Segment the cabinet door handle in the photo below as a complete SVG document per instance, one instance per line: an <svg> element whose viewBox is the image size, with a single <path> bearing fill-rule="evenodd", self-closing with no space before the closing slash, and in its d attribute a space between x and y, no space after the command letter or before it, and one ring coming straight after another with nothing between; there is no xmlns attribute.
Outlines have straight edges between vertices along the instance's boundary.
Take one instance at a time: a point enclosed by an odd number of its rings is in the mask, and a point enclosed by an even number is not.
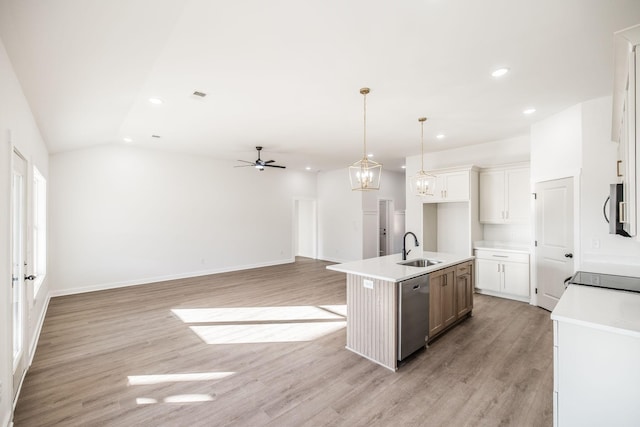
<svg viewBox="0 0 640 427"><path fill-rule="evenodd" d="M627 202L620 202L619 205L619 219L620 223L626 223L627 221L626 209Z"/></svg>
<svg viewBox="0 0 640 427"><path fill-rule="evenodd" d="M509 211L505 211L505 219L508 219L509 217Z"/></svg>
<svg viewBox="0 0 640 427"><path fill-rule="evenodd" d="M500 272L500 264L497 264L497 272Z"/></svg>

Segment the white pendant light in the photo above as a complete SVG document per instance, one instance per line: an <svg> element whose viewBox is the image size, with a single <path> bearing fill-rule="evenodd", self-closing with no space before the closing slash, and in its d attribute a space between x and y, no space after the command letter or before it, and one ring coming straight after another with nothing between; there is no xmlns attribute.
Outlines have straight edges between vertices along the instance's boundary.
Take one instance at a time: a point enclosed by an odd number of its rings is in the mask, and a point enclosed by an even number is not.
<svg viewBox="0 0 640 427"><path fill-rule="evenodd" d="M428 118L422 117L418 119L421 125L421 168L419 172L410 179L412 193L417 196L430 196L434 194L434 190L436 183L436 177L424 171L424 166L423 162L424 158L424 135L423 137L424 123Z"/></svg>
<svg viewBox="0 0 640 427"><path fill-rule="evenodd" d="M366 95L370 92L370 88L363 88L359 91L364 97L364 150L362 159L349 166L349 174L352 190L364 191L373 190L378 190L380 186L380 182L382 167L382 165L374 161L368 159L367 155L366 138Z"/></svg>

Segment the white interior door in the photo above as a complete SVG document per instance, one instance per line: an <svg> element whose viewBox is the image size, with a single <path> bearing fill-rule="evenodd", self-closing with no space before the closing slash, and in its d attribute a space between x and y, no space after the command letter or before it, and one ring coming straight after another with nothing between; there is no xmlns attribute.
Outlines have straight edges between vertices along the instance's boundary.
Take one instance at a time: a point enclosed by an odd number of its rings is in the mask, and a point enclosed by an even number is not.
<svg viewBox="0 0 640 427"><path fill-rule="evenodd" d="M13 375L13 393L14 399L26 369L26 353L25 349L26 335L25 321L26 305L25 280L26 242L26 191L27 173L26 161L14 150L12 158L12 178L11 182L12 194L11 218L12 230L11 236L12 256L12 290L11 294L12 318Z"/></svg>
<svg viewBox="0 0 640 427"><path fill-rule="evenodd" d="M542 182L535 185L536 198L535 202L536 228L536 250L537 302L539 306L552 311L565 289L564 281L574 273L573 250L573 178L564 178L564 179Z"/></svg>

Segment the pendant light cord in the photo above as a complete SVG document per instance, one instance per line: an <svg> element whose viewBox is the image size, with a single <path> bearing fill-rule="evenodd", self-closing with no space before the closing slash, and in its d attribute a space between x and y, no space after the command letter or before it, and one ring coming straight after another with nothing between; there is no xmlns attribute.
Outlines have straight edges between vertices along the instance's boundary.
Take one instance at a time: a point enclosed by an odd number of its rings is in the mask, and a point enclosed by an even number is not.
<svg viewBox="0 0 640 427"><path fill-rule="evenodd" d="M366 137L366 93L363 94L364 98L364 121L363 119L364 126L364 133L363 131L364 139L364 145L363 143L364 148L363 159L365 159L367 158Z"/></svg>
<svg viewBox="0 0 640 427"><path fill-rule="evenodd" d="M424 169L424 138L423 134L424 126L424 121L420 121L421 125L421 171L425 170Z"/></svg>

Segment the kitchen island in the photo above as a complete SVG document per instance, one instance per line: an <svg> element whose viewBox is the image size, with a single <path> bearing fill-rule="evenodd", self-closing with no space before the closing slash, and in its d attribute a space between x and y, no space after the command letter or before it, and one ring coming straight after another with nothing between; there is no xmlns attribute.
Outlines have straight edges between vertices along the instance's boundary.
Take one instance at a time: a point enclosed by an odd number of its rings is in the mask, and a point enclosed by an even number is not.
<svg viewBox="0 0 640 427"><path fill-rule="evenodd" d="M399 361L404 358L404 352L400 351L403 345L401 337L407 335L407 322L403 322L407 313L402 314L402 284L416 283L414 289L421 287L427 301L424 307L425 312L413 313L409 319L415 323L415 317L424 316L425 320L421 325L425 330L423 346L462 320L470 316L472 312L474 283L472 261L474 257L427 251L411 255L408 261L419 259L437 261L433 265L417 266L401 265L401 255L397 254L328 266L328 269L346 273L347 297L347 341L346 348L391 370L397 370Z"/></svg>

